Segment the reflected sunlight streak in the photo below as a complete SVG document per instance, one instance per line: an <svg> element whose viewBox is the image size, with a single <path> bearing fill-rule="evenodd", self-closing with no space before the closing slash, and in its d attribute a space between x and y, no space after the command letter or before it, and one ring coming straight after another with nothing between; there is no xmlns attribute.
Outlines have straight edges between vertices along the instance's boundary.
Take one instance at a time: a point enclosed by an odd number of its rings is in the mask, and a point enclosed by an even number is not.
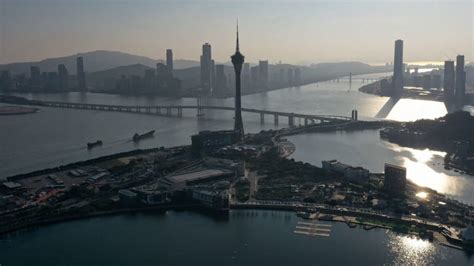
<svg viewBox="0 0 474 266"><path fill-rule="evenodd" d="M400 99L389 114L387 119L401 121L414 121L420 119L434 119L446 115L447 111L445 105L441 102L423 100L405 99Z"/></svg>
<svg viewBox="0 0 474 266"><path fill-rule="evenodd" d="M424 265L432 263L432 256L435 252L436 247L431 243L429 241L416 238L409 236L404 236L392 235L390 242L390 246L392 247L392 251L398 255L396 259L396 264L402 265L408 263L411 265Z"/></svg>
<svg viewBox="0 0 474 266"><path fill-rule="evenodd" d="M462 180L452 178L451 176L445 173L436 171L428 164L433 163L434 157L440 157L444 158L446 152L435 151L427 149L422 150L412 149L414 148L401 147L395 144L387 143L388 147L398 153L404 153L409 152L409 156L400 155L402 161L402 165L407 168L407 178L419 186L426 187L433 189L441 193L446 193L452 195L459 195L461 186L463 185L458 183Z"/></svg>
<svg viewBox="0 0 474 266"><path fill-rule="evenodd" d="M419 192L415 195L418 197L422 199L427 199L429 195L427 192L425 192L421 191L423 192Z"/></svg>

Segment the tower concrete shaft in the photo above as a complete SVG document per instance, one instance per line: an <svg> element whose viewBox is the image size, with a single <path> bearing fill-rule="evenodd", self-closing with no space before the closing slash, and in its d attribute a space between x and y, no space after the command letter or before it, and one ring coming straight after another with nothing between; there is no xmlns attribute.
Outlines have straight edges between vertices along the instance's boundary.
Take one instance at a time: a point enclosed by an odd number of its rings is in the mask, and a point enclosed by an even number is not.
<svg viewBox="0 0 474 266"><path fill-rule="evenodd" d="M231 60L234 67L235 75L236 88L235 103L235 115L234 120L235 118L234 130L239 133L240 138L243 139L244 135L244 130L242 117L241 100L241 74L242 68L244 61L244 57L240 52L239 44L238 25L237 26L236 53L231 56Z"/></svg>

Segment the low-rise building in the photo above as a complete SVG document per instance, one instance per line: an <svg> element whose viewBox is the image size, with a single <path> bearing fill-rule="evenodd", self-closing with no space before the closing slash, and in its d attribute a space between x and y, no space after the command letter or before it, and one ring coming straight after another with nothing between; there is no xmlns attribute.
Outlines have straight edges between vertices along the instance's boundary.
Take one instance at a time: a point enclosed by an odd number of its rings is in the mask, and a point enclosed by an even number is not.
<svg viewBox="0 0 474 266"><path fill-rule="evenodd" d="M125 204L125 205L129 205L137 203L137 193L127 189L123 189L118 191L119 197L121 202Z"/></svg>
<svg viewBox="0 0 474 266"><path fill-rule="evenodd" d="M86 179L91 182L96 182L110 175L108 174L110 173L105 172L101 172L101 173L96 174Z"/></svg>
<svg viewBox="0 0 474 266"><path fill-rule="evenodd" d="M191 137L192 143L192 152L195 154L200 154L205 153L218 148L234 144L238 142L240 137L239 133L233 130L227 130L225 131L202 131L198 134Z"/></svg>
<svg viewBox="0 0 474 266"><path fill-rule="evenodd" d="M86 172L81 169L75 169L77 170L73 170L69 171L69 175L73 177L81 177L89 175L86 173L88 172Z"/></svg>
<svg viewBox="0 0 474 266"><path fill-rule="evenodd" d="M12 190L21 189L23 186L21 184L14 182L8 181L10 182L4 182L3 184L4 188L9 189L7 190Z"/></svg>
<svg viewBox="0 0 474 266"><path fill-rule="evenodd" d="M192 189L192 199L200 202L205 206L213 209L219 211L228 211L229 209L229 194L225 191L220 191L208 190L199 188L196 188Z"/></svg>
<svg viewBox="0 0 474 266"><path fill-rule="evenodd" d="M137 200L142 203L148 205L152 205L163 204L169 202L168 191L162 186L156 182L154 183L145 185L133 188L131 192L136 193ZM127 196L129 197L133 195L124 191L121 196Z"/></svg>
<svg viewBox="0 0 474 266"><path fill-rule="evenodd" d="M234 171L237 176L243 176L245 173L245 162L243 161L236 161L227 159L217 158L207 157L209 158L205 158L204 163L207 167L217 169L226 169L232 171Z"/></svg>
<svg viewBox="0 0 474 266"><path fill-rule="evenodd" d="M344 164L336 160L331 160L327 161L323 161L322 163L323 169L327 170L327 171L343 175L345 174L345 170L350 167L352 166L345 164Z"/></svg>
<svg viewBox="0 0 474 266"><path fill-rule="evenodd" d="M361 167L355 167L345 164L342 163L336 160L330 160L328 161L322 161L322 165L325 170L329 172L342 175L344 177L350 181L357 182L366 182L369 180L369 176L370 172L366 169Z"/></svg>
<svg viewBox="0 0 474 266"><path fill-rule="evenodd" d="M370 174L369 170L366 169L361 167L351 167L353 166L350 167L345 169L345 176L348 180L358 182L367 182L369 179L369 174Z"/></svg>
<svg viewBox="0 0 474 266"><path fill-rule="evenodd" d="M218 181L227 178L234 177L235 173L232 171L221 169L206 169L202 170L180 174L167 176L160 179L160 184L166 187L170 190L180 190L186 188L184 187L195 185L201 183L213 181Z"/></svg>

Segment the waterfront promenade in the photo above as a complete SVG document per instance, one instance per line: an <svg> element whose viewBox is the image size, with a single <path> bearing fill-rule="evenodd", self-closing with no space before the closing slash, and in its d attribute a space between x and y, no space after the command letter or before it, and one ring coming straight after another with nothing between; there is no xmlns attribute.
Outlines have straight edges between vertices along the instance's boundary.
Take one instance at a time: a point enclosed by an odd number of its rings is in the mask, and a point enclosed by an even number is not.
<svg viewBox="0 0 474 266"><path fill-rule="evenodd" d="M286 201L253 200L252 201L242 202L234 202L231 204L231 208L238 209L262 209L277 210L300 211L304 211L317 212L327 214L340 215L350 217L371 218L378 219L382 221L387 221L407 223L433 230L440 231L443 229L444 225L434 221L406 215L398 215L381 211L377 211L372 209L362 208L357 208L346 206L333 206L325 204L315 203L310 203ZM366 225L374 225L370 223Z"/></svg>

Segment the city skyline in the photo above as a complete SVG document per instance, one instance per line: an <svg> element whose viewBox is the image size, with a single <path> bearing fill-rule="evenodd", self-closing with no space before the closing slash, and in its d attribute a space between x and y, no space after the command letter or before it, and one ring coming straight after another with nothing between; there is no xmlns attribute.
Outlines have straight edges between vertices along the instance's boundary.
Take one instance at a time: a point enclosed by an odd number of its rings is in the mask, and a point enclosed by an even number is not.
<svg viewBox="0 0 474 266"><path fill-rule="evenodd" d="M182 265L451 265L474 265L474 117L474 0L0 0L0 124L0 238L0 265Z"/></svg>
<svg viewBox="0 0 474 266"><path fill-rule="evenodd" d="M1 0L0 5L3 12L0 18L0 33L2 41L0 48L0 64L38 60L96 50L111 50L163 59L162 51L171 47L177 58L199 61L199 45L208 42L214 46L213 53L216 62L228 62L228 51L232 49L232 41L225 33L232 25L232 17L241 19L241 28L245 29L240 38L250 44L246 49L249 63L268 59L271 63L280 62L299 64L339 61L360 61L370 63L380 63L391 62L392 52L386 48L396 39L403 39L406 43L405 61L442 61L455 58L456 54L465 54L467 62L472 61L473 46L472 31L473 6L471 1L461 1L453 3L442 1L409 3L405 1L385 1L379 4L363 1L326 3L321 1L298 1L294 4L284 0L271 5L266 1L238 3L234 1L173 2L167 1L138 1L133 4L122 1L108 1L94 4L90 1L70 1L67 5L56 0L46 0L38 3L28 0L13 1ZM122 27L120 23L120 15L128 15L130 23ZM172 30L169 26L170 16L178 12L180 16L174 18ZM197 13L206 10L206 18ZM35 43L35 49L31 49L31 43ZM337 24L330 22L337 18Z"/></svg>

